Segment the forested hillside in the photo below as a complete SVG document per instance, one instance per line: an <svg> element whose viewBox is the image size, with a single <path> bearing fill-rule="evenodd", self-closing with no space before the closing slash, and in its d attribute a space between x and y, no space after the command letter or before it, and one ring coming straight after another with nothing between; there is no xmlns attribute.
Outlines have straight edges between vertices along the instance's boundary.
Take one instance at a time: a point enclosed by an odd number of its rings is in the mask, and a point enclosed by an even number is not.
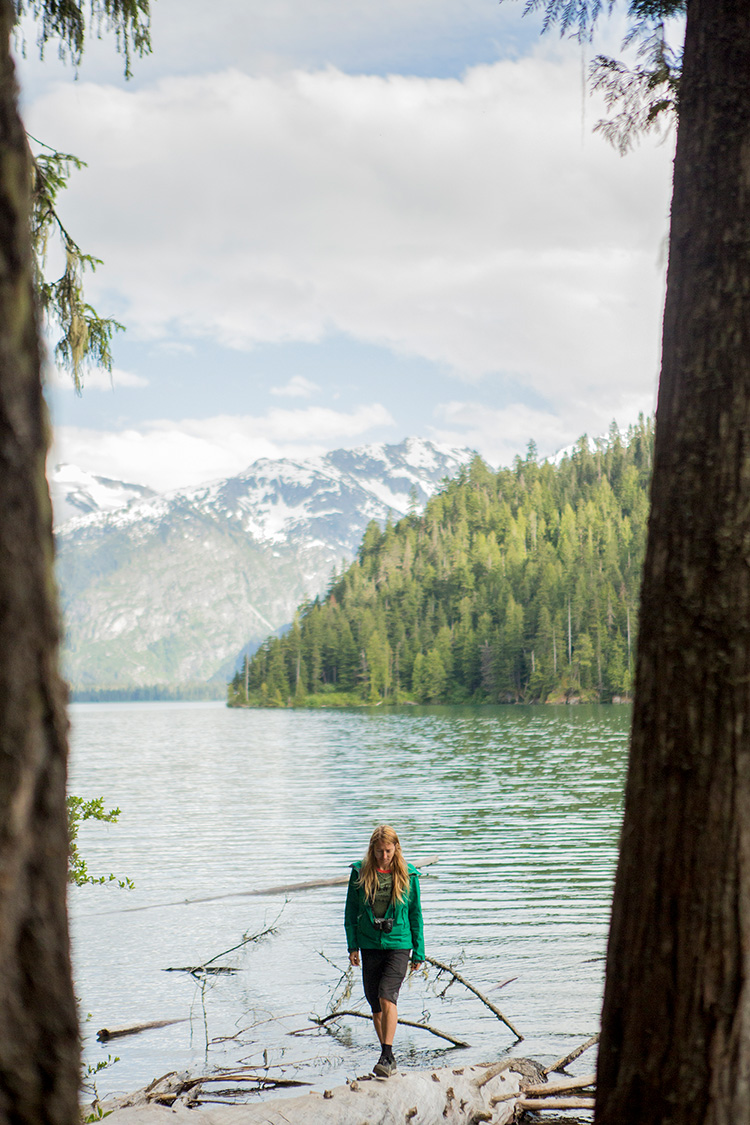
<svg viewBox="0 0 750 1125"><path fill-rule="evenodd" d="M644 549L653 443L652 423L641 418L623 440L614 424L607 439L590 444L584 436L559 464L539 463L533 446L509 468L494 472L478 457L428 503L423 515L410 515L382 529L373 521L367 528L355 562L332 581L326 598L302 605L288 634L269 638L229 685L229 705L317 705L329 702L524 702L567 699L608 700L626 697L630 691L637 631L637 608Z"/></svg>

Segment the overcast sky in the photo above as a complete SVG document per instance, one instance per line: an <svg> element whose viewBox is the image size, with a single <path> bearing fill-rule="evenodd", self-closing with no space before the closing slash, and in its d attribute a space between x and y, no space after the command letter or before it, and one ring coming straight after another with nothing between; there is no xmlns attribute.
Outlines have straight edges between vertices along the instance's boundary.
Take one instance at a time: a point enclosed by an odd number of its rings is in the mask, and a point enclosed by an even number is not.
<svg viewBox="0 0 750 1125"><path fill-rule="evenodd" d="M134 77L126 83L112 41L93 42L76 79L51 46L40 63L30 31L25 59L19 61L25 121L31 134L88 162L72 179L61 205L65 221L83 248L105 261L87 287L99 314L116 316L128 329L116 339L114 386L100 375L89 375L82 399L61 379L49 390L56 436L53 457L97 473L165 490L241 471L258 457L295 456L415 435L478 449L492 464L507 464L534 439L543 455L653 411L657 379L673 142L648 139L623 159L592 129L603 107L583 92L582 74L597 50L617 51L623 27L607 24L593 46L539 34L539 19L521 17L522 4L492 0L220 0L153 0L153 55L134 62Z"/></svg>

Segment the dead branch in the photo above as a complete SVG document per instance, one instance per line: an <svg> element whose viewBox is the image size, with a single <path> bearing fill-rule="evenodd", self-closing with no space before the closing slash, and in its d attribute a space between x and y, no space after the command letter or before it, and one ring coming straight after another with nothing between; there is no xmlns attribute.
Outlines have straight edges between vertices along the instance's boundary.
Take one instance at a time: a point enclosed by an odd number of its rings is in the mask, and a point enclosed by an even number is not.
<svg viewBox="0 0 750 1125"><path fill-rule="evenodd" d="M578 1109L593 1109L595 1104L594 1096L586 1097L532 1098L520 1096L515 1103L517 1109L534 1111L547 1110Z"/></svg>
<svg viewBox="0 0 750 1125"><path fill-rule="evenodd" d="M199 966L187 967L172 967L162 970L166 972L178 971L187 972L194 976L215 975L224 973L231 974L239 971L236 967L214 966L213 963L220 958L249 944L258 942L268 935L277 934L276 923L283 912L283 907L272 924L258 933L250 935L245 934L240 942L208 959Z"/></svg>
<svg viewBox="0 0 750 1125"><path fill-rule="evenodd" d="M577 1090L583 1090L596 1084L596 1075L591 1074L543 1085L524 1085L522 1089L524 1094L530 1097L539 1096L547 1096L565 1093Z"/></svg>
<svg viewBox="0 0 750 1125"><path fill-rule="evenodd" d="M597 1033L591 1037L581 1045L569 1054L559 1059L544 1070L545 1075L555 1072L563 1072L568 1065L591 1047L599 1042L599 1034Z"/></svg>
<svg viewBox="0 0 750 1125"><path fill-rule="evenodd" d="M505 987L509 984L517 980L519 977L512 977L514 978L509 978L502 982L492 987L489 991L499 990Z"/></svg>
<svg viewBox="0 0 750 1125"><path fill-rule="evenodd" d="M208 967L205 965L198 966L170 967L161 970L167 972L186 972L195 976L204 975L209 975L232 974L240 971L236 968L232 967L216 966Z"/></svg>
<svg viewBox="0 0 750 1125"><path fill-rule="evenodd" d="M311 1086L310 1082L297 1079L250 1074L237 1074L217 1073L219 1074L205 1076L199 1079L199 1084L204 1085L210 1082L243 1082L254 1083L260 1088L267 1089Z"/></svg>
<svg viewBox="0 0 750 1125"><path fill-rule="evenodd" d="M479 1064L482 1074L478 1081L478 1086L484 1086L498 1075L507 1070L512 1070L518 1075L522 1086L539 1082L543 1077L543 1072L540 1066L534 1060L521 1058L505 1058L493 1064Z"/></svg>
<svg viewBox="0 0 750 1125"><path fill-rule="evenodd" d="M460 983L479 998L495 1015L499 1020L505 1024L516 1037L517 1041L521 1041L524 1037L493 1003L459 973L451 967L434 958L428 956L424 959L441 972L445 972L451 975Z"/></svg>
<svg viewBox="0 0 750 1125"><path fill-rule="evenodd" d="M457 1047L468 1047L469 1044L435 1028L426 1023L409 1020L399 1016L398 1024L424 1030L451 1043ZM326 1024L342 1017L355 1017L369 1020L372 1018L368 1014L352 1010L341 1010L322 1017L310 1017L313 1023L319 1026L325 1026Z"/></svg>
<svg viewBox="0 0 750 1125"><path fill-rule="evenodd" d="M574 1078L553 1083L537 1084L523 1083L520 1088L523 1095L529 1097L540 1097L544 1098L561 1094L565 1094L585 1089L594 1085L596 1081L596 1076L592 1074L578 1078ZM507 1100L515 1095L502 1094L493 1099L493 1103Z"/></svg>

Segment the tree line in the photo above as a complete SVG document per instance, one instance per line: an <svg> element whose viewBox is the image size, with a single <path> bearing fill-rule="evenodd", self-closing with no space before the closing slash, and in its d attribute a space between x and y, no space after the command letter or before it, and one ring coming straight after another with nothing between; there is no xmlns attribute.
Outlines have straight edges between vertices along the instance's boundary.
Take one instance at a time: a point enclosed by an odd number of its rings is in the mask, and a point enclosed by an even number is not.
<svg viewBox="0 0 750 1125"><path fill-rule="evenodd" d="M284 637L270 636L229 683L228 704L276 706L355 702L481 703L627 699L631 693L653 448L653 424L643 417L622 436L614 422L607 437L590 442L584 435L558 463L539 462L534 444L508 468L492 471L478 456L428 502L425 511L379 527L374 521L367 527L355 561L331 582L326 596L304 604Z"/></svg>

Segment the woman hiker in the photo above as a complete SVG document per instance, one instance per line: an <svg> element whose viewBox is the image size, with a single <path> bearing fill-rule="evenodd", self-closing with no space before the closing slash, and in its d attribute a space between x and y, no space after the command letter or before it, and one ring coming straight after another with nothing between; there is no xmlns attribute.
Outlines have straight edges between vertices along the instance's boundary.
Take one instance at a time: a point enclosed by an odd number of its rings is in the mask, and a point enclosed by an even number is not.
<svg viewBox="0 0 750 1125"><path fill-rule="evenodd" d="M364 861L353 862L345 909L345 926L350 964L359 967L361 958L364 992L373 1014L373 1021L381 1046L381 1056L372 1071L378 1076L389 1077L396 1069L392 1047L397 1024L397 1001L399 991L407 972L411 951L411 971L419 967L425 957L418 870L404 860L397 834L391 826L381 825L373 832Z"/></svg>

